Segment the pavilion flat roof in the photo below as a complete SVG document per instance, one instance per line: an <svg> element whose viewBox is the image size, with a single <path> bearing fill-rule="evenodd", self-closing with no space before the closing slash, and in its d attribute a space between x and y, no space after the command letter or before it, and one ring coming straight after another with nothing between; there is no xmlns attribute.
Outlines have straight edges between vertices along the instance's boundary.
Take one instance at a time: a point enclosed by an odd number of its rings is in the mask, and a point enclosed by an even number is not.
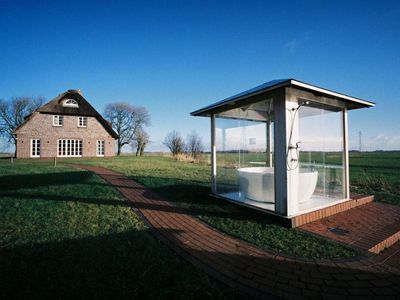
<svg viewBox="0 0 400 300"><path fill-rule="evenodd" d="M265 83L237 94L195 111L191 112L191 115L196 116L208 116L216 110L218 110L226 106L228 107L237 102L257 95L266 92L275 90L284 87L296 87L315 92L321 93L326 95L335 97L341 99L346 102L357 104L357 108L366 107L371 107L375 105L375 103L370 101L365 100L323 88L310 84L294 79L277 79Z"/></svg>

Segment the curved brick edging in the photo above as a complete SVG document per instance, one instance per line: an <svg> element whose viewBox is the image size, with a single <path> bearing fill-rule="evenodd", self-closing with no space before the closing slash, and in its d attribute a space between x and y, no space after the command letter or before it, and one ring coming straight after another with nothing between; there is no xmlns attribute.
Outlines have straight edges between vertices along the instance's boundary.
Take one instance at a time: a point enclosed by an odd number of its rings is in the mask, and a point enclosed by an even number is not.
<svg viewBox="0 0 400 300"><path fill-rule="evenodd" d="M150 190L121 174L104 168L90 166L74 165L78 167L96 173L120 191L142 217L154 235L165 243L180 255L202 269L210 275L232 286L259 298L273 298L277 297L289 299L324 298L336 297L342 299L359 297L363 299L384 297L396 299L400 293L400 244L396 245L382 254L375 257L352 260L320 260L291 258L269 252L250 244L222 233L190 215L182 208L176 206L160 195Z"/></svg>

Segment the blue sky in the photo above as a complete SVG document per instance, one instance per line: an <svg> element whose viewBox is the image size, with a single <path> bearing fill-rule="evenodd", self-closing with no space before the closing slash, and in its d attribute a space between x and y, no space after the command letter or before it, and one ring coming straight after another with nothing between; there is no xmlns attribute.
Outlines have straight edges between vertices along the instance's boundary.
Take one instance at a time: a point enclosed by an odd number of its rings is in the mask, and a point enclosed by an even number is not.
<svg viewBox="0 0 400 300"><path fill-rule="evenodd" d="M147 107L152 117L152 125L148 130L152 141L149 150L162 150L161 143L168 131L176 129L184 136L195 129L203 138L205 143L209 145L209 119L190 117L191 111L267 81L279 78L293 78L365 99L377 102L377 107L351 112L349 116L350 128L350 146L358 148L358 132L362 130L364 150L400 148L400 1L263 1L85 1L0 1L0 99L23 95L42 95L49 100L67 89L81 89L88 100L101 112L107 103L121 101Z"/></svg>

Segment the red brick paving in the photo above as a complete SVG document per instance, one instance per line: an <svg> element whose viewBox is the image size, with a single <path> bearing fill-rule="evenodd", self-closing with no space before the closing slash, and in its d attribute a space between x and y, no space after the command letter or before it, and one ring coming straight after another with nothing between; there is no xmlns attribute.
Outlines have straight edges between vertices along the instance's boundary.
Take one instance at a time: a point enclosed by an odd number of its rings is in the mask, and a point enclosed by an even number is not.
<svg viewBox="0 0 400 300"><path fill-rule="evenodd" d="M116 172L103 168L88 166L79 167L94 172L116 187L135 208L149 226L152 233L183 257L209 274L231 286L257 297L262 298L309 299L331 298L350 299L360 298L365 299L399 299L400 291L400 247L399 243L375 257L350 260L330 260L296 259L274 254L222 233L185 212L184 208L179 208L160 195Z"/></svg>
<svg viewBox="0 0 400 300"><path fill-rule="evenodd" d="M362 250L369 251L373 253L378 253L400 240L400 207L382 203L372 202L343 212L299 227L303 230L331 239L344 243ZM344 235L338 235L330 231L329 228L340 228L349 231Z"/></svg>

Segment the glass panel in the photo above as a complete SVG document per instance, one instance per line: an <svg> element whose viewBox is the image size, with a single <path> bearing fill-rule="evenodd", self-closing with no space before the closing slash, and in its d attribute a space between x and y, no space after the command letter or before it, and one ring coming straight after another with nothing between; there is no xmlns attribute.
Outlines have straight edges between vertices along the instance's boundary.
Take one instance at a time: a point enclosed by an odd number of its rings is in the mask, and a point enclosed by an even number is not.
<svg viewBox="0 0 400 300"><path fill-rule="evenodd" d="M61 156L81 156L82 154L82 142L81 140L67 139L65 140L59 140L58 143L58 155ZM39 146L40 148L40 140L39 142ZM40 153L40 149L39 148L39 153Z"/></svg>
<svg viewBox="0 0 400 300"><path fill-rule="evenodd" d="M332 107L321 104L309 103L306 105L302 105L299 109L299 141L302 141L299 145L299 211L307 210L326 205L345 198L343 177L344 173L343 150L343 135L342 118L343 114L340 108Z"/></svg>
<svg viewBox="0 0 400 300"><path fill-rule="evenodd" d="M62 126L63 122L63 116L61 116L55 115L57 116L53 116L53 125L60 126Z"/></svg>
<svg viewBox="0 0 400 300"><path fill-rule="evenodd" d="M36 157L40 156L40 139L32 139L31 142L31 155L32 157Z"/></svg>
<svg viewBox="0 0 400 300"><path fill-rule="evenodd" d="M79 117L78 120L78 126L81 127L86 127L87 119L86 117Z"/></svg>
<svg viewBox="0 0 400 300"><path fill-rule="evenodd" d="M98 156L103 156L104 154L104 143L106 142L98 140L97 143L97 152L96 152Z"/></svg>
<svg viewBox="0 0 400 300"><path fill-rule="evenodd" d="M271 153L273 152L273 101L270 99L220 113L216 117L216 146L217 152L216 156L217 166L216 184L217 194L226 198L261 208L271 210L275 210L274 175L274 171L273 162L267 152L268 142L266 141L271 141L270 145Z"/></svg>

